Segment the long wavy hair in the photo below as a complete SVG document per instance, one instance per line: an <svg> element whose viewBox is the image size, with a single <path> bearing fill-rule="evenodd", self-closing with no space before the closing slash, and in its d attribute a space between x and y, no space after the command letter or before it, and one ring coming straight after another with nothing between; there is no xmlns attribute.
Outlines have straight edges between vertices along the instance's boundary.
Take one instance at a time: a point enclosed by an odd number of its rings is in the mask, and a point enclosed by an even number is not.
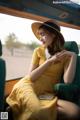
<svg viewBox="0 0 80 120"><path fill-rule="evenodd" d="M52 42L50 46L46 47L48 48L48 52L52 55L53 55L58 52L62 51L64 49L64 45L65 41L63 35L62 38L60 38L59 33L57 31L50 27L45 25L45 24L42 25L38 28L41 29L46 30L50 33L56 34L55 35L55 37Z"/></svg>

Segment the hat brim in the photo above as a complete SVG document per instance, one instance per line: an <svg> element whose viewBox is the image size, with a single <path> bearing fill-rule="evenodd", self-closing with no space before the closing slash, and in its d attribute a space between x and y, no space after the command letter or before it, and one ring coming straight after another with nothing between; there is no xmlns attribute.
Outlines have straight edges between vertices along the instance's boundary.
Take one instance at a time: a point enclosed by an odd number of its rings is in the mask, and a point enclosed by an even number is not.
<svg viewBox="0 0 80 120"><path fill-rule="evenodd" d="M37 22L33 22L35 23L32 23L31 27L34 34L39 41L40 39L38 32L40 26L44 24L44 23ZM63 36L59 31L52 27L47 25L46 23L45 25L49 27L50 27L55 30L58 34L60 39L64 42L64 40Z"/></svg>

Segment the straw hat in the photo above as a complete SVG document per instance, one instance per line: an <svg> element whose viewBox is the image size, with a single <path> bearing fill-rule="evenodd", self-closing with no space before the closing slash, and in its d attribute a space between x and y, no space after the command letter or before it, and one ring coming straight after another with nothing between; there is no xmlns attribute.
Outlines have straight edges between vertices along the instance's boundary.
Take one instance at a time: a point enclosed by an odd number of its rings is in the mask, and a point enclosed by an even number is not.
<svg viewBox="0 0 80 120"><path fill-rule="evenodd" d="M57 23L57 22L50 20L43 23L41 22L36 22L32 23L31 28L32 26L32 30L34 34L37 38L38 40L39 38L38 32L37 32L40 26L43 25L44 25L53 29L58 33L60 39L64 44L64 40L63 36L60 31L60 27Z"/></svg>

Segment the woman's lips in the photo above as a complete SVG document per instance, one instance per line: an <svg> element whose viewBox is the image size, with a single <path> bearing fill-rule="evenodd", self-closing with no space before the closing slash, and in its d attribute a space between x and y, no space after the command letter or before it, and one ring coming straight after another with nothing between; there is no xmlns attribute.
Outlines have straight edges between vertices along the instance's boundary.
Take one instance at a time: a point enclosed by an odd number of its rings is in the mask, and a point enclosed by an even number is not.
<svg viewBox="0 0 80 120"><path fill-rule="evenodd" d="M43 41L41 42L44 44L47 42Z"/></svg>

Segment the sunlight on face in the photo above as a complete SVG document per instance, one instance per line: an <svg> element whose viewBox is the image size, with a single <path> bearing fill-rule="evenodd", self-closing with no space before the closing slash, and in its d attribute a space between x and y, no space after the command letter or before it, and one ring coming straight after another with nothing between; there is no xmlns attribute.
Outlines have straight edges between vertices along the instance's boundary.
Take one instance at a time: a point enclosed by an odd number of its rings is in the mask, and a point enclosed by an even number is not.
<svg viewBox="0 0 80 120"><path fill-rule="evenodd" d="M43 29L39 29L41 30L38 30L39 39L45 47L50 46L55 37L55 35L54 34L49 32L49 31Z"/></svg>

